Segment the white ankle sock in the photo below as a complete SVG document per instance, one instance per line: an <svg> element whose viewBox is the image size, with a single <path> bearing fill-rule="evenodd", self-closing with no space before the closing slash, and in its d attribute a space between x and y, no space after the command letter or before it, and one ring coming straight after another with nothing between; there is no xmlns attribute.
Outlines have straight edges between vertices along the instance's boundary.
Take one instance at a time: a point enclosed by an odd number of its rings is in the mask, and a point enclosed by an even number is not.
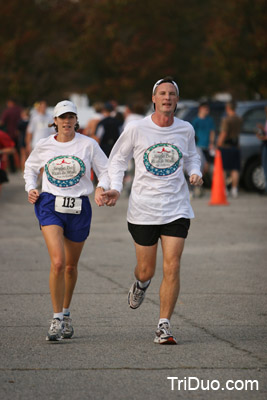
<svg viewBox="0 0 267 400"><path fill-rule="evenodd" d="M68 308L63 308L63 315L68 316L70 315L70 309Z"/></svg>
<svg viewBox="0 0 267 400"><path fill-rule="evenodd" d="M147 287L150 282L150 280L143 282L142 282L138 280L137 280L139 288L144 289Z"/></svg>
<svg viewBox="0 0 267 400"><path fill-rule="evenodd" d="M170 321L169 320L165 318L161 318L160 320L159 318L158 328L159 326L159 325L164 323L168 323L170 327Z"/></svg>
<svg viewBox="0 0 267 400"><path fill-rule="evenodd" d="M55 313L53 314L53 318L56 318L60 320L61 322L63 319L63 312L59 313Z"/></svg>

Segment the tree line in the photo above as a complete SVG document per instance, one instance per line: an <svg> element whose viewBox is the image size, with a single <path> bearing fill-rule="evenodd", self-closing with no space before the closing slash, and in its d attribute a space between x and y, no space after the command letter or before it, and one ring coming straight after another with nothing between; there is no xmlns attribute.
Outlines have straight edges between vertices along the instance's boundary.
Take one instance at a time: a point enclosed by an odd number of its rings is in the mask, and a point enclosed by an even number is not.
<svg viewBox="0 0 267 400"><path fill-rule="evenodd" d="M266 50L267 46L267 16L265 8L266 0L225 0L221 2L214 0L145 0L22 0L0 0L1 8L0 20L0 54L1 58L0 75L0 101L1 105L7 97L13 97L22 103L30 104L39 99L45 99L53 104L73 92L86 93L92 101L114 98L121 102L127 101L129 96L150 99L152 86L156 80L167 75L173 76L179 85L181 98L198 98L203 95L210 96L219 91L230 92L236 99L250 99L257 97L267 98L266 74L267 70Z"/></svg>

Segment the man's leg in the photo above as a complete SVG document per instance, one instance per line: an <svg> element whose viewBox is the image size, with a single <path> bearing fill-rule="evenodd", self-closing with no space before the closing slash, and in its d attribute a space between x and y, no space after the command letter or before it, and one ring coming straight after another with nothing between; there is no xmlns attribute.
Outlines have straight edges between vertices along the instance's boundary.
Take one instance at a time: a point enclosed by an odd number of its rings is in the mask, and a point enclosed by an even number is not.
<svg viewBox="0 0 267 400"><path fill-rule="evenodd" d="M180 285L180 261L184 246L184 239L179 237L165 236L162 235L161 238L163 254L163 278L160 289L160 317L154 342L158 344L169 345L178 344L170 329L170 319L174 310L179 293Z"/></svg>
<svg viewBox="0 0 267 400"><path fill-rule="evenodd" d="M134 282L130 289L128 296L128 303L131 308L134 309L138 308L142 303L144 299L146 290L150 283L150 281L153 276L155 272L156 265L157 243L151 246L143 246L135 243L137 263L135 270L135 274L137 281Z"/></svg>
<svg viewBox="0 0 267 400"><path fill-rule="evenodd" d="M184 246L185 239L179 237L165 236L161 236L162 249L163 253L163 278L160 289L160 318L164 318L170 320L172 314L176 304L177 299L179 294L180 286L180 262Z"/></svg>
<svg viewBox="0 0 267 400"><path fill-rule="evenodd" d="M138 281L144 282L150 280L153 276L155 272L156 265L157 245L158 247L157 242L155 245L151 246L142 246L136 243L135 244L136 256L137 260L137 264L135 270L135 275Z"/></svg>
<svg viewBox="0 0 267 400"><path fill-rule="evenodd" d="M237 198L238 196L238 191L239 175L239 171L237 170L232 170L231 173L232 183L231 194L233 198Z"/></svg>
<svg viewBox="0 0 267 400"><path fill-rule="evenodd" d="M239 171L235 170L232 170L231 173L232 183L232 187L238 188L239 178Z"/></svg>

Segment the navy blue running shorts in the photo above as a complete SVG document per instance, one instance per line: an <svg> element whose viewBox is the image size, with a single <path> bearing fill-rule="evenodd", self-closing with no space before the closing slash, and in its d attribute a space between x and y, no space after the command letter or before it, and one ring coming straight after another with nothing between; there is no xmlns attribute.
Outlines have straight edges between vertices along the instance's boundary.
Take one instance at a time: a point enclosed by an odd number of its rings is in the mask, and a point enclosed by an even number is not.
<svg viewBox="0 0 267 400"><path fill-rule="evenodd" d="M128 229L136 243L143 246L152 246L157 243L159 239L162 235L167 236L180 237L185 239L187 237L190 226L190 219L184 218L180 218L176 220L166 224L160 225L138 225L128 222Z"/></svg>
<svg viewBox="0 0 267 400"><path fill-rule="evenodd" d="M241 165L240 154L240 150L238 147L224 148L220 147L221 155L222 155L223 169L227 171L231 171L233 170L240 171Z"/></svg>
<svg viewBox="0 0 267 400"><path fill-rule="evenodd" d="M85 241L89 234L91 225L92 211L90 202L88 196L82 196L82 210L80 214L70 214L60 213L55 210L55 196L49 193L43 192L40 196L38 200L35 204L35 213L39 221L40 227L44 226L53 225L57 225L63 227L64 236L68 239L74 242L81 242Z"/></svg>

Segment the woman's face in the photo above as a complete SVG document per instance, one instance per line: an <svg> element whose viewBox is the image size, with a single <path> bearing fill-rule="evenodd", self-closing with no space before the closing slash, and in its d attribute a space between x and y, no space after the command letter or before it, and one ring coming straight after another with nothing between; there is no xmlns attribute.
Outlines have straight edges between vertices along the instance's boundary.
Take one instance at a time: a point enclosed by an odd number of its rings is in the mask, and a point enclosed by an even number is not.
<svg viewBox="0 0 267 400"><path fill-rule="evenodd" d="M59 133L68 134L75 132L75 126L77 122L77 118L76 114L68 112L67 112L55 118L55 124L57 125Z"/></svg>

